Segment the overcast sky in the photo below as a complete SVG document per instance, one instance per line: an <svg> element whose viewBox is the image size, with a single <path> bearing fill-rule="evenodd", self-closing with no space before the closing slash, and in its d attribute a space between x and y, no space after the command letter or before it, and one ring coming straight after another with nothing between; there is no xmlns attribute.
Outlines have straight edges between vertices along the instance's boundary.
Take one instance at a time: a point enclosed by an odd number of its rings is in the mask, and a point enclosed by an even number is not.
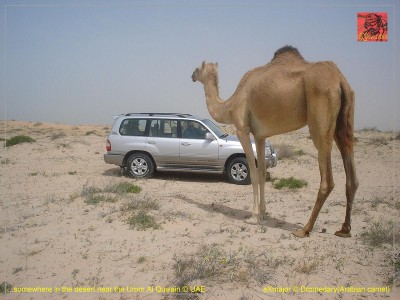
<svg viewBox="0 0 400 300"><path fill-rule="evenodd" d="M1 102L0 110L2 119L79 124L111 124L113 115L130 112L183 112L209 117L202 85L191 81L191 72L205 60L219 63L220 95L223 99L229 98L246 71L269 62L275 50L287 44L297 47L307 61L332 60L338 65L356 93L356 129L376 127L382 130L400 130L399 71L399 0L373 1L259 1L126 1L0 0L2 7L0 24L1 52ZM357 12L388 12L389 41L385 42L357 42Z"/></svg>

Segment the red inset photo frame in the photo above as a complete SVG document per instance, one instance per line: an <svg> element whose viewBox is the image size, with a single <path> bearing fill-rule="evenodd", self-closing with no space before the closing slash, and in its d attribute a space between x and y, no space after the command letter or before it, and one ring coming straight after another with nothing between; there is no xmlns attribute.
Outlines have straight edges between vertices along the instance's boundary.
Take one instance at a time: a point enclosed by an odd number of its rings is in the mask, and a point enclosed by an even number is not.
<svg viewBox="0 0 400 300"><path fill-rule="evenodd" d="M357 41L364 42L383 42L388 41L388 21L387 12L358 12L357 15Z"/></svg>

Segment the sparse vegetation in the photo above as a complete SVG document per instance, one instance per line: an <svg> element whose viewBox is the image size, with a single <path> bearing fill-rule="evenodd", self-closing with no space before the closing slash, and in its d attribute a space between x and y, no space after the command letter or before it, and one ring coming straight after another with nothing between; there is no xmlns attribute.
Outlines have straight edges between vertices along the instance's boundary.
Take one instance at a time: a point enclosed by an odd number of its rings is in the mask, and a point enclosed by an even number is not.
<svg viewBox="0 0 400 300"><path fill-rule="evenodd" d="M84 202L87 204L94 205L98 204L102 202L114 203L118 201L119 200L118 197L110 195L96 194L89 194L86 198Z"/></svg>
<svg viewBox="0 0 400 300"><path fill-rule="evenodd" d="M287 178L273 179L273 185L275 189L289 188L290 189L298 189L304 187L308 185L308 183L304 180L297 179L293 177L291 177Z"/></svg>
<svg viewBox="0 0 400 300"><path fill-rule="evenodd" d="M85 198L84 202L87 204L94 205L101 203L114 203L122 199L127 198L127 201L121 205L120 210L123 214L130 213L130 214L126 219L126 223L130 225L130 228L140 230L145 230L149 228L160 229L161 225L157 222L155 217L147 213L150 211L159 209L159 201L150 199L146 196L138 198L127 197L127 194L135 194L140 193L141 189L139 186L129 182L121 182L108 185L104 188L100 188L93 186L86 185L84 186L80 195ZM71 200L80 196L78 195L70 196ZM110 217L106 221L111 224L112 220Z"/></svg>
<svg viewBox="0 0 400 300"><path fill-rule="evenodd" d="M304 150L300 149L292 149L294 148L290 146L285 144L279 144L275 146L275 148L277 153L278 159L293 159L298 156L305 155L305 154Z"/></svg>
<svg viewBox="0 0 400 300"><path fill-rule="evenodd" d="M130 228L135 228L138 230L145 230L149 228L159 229L162 227L156 222L156 218L154 216L148 215L146 211L141 210L136 214L135 214L127 219L127 222L130 226Z"/></svg>
<svg viewBox="0 0 400 300"><path fill-rule="evenodd" d="M177 286L191 285L189 284L198 280L202 282L217 280L219 284L226 282L238 283L247 285L254 284L264 284L273 278L276 268L282 264L285 260L271 257L265 252L258 254L251 250L245 250L241 247L238 252L232 252L228 253L214 243L210 245L202 245L197 252L192 255L185 254L183 257L174 256L175 262L173 266L175 274Z"/></svg>
<svg viewBox="0 0 400 300"><path fill-rule="evenodd" d="M64 138L67 136L65 132L61 131L62 132L54 133L52 134L50 138L52 140L54 140Z"/></svg>
<svg viewBox="0 0 400 300"><path fill-rule="evenodd" d="M311 258L304 258L296 265L294 269L296 272L304 274L309 275L315 271L321 263L316 256Z"/></svg>
<svg viewBox="0 0 400 300"><path fill-rule="evenodd" d="M235 265L233 257L227 257L223 251L215 245L203 245L193 257L183 258L174 257L175 262L174 267L175 274L178 280L178 285L183 286L197 279L209 279L218 275L222 275L226 269L230 269ZM222 276L220 276L220 280L223 281ZM229 273L229 271L225 273Z"/></svg>
<svg viewBox="0 0 400 300"><path fill-rule="evenodd" d="M74 269L71 274L74 279L75 279L77 274L79 273L79 269Z"/></svg>
<svg viewBox="0 0 400 300"><path fill-rule="evenodd" d="M12 285L5 281L3 281L0 285L0 295L2 295L6 294L11 293L12 287Z"/></svg>
<svg viewBox="0 0 400 300"><path fill-rule="evenodd" d="M146 261L146 257L144 256L140 256L137 261L139 264L142 263L144 263Z"/></svg>
<svg viewBox="0 0 400 300"><path fill-rule="evenodd" d="M294 152L296 156L301 156L307 154L303 151L305 150L299 149L297 150L294 151Z"/></svg>
<svg viewBox="0 0 400 300"><path fill-rule="evenodd" d="M152 199L146 196L145 196L141 198L136 198L130 199L125 203L121 206L120 210L124 212L127 212L137 210L147 211L154 210L158 210L160 205L159 206L159 201L155 199Z"/></svg>
<svg viewBox="0 0 400 300"><path fill-rule="evenodd" d="M395 224L392 222L380 220L379 222L373 222L370 228L361 233L361 238L364 243L372 246L379 247L386 243L392 243L394 236L397 241L400 240L400 235L399 228L396 228Z"/></svg>
<svg viewBox="0 0 400 300"><path fill-rule="evenodd" d="M379 146L382 145L388 145L388 142L386 138L382 136L378 136L380 137L375 137L371 138L369 142L370 144Z"/></svg>
<svg viewBox="0 0 400 300"><path fill-rule="evenodd" d="M277 154L278 158L281 159L289 159L293 157L294 155L293 151L291 147L285 144L278 144L280 145L276 145L275 147Z"/></svg>
<svg viewBox="0 0 400 300"><path fill-rule="evenodd" d="M128 193L132 193L136 194L141 192L141 187L129 182L122 182L120 183L112 184L106 187L103 191L106 192L120 194Z"/></svg>
<svg viewBox="0 0 400 300"><path fill-rule="evenodd" d="M362 128L361 132L371 132L375 131L380 132L377 128L378 127L367 127L363 129Z"/></svg>
<svg viewBox="0 0 400 300"><path fill-rule="evenodd" d="M382 200L378 197L376 197L372 199L371 202L371 208L377 208L380 203L382 203Z"/></svg>
<svg viewBox="0 0 400 300"><path fill-rule="evenodd" d="M97 135L96 131L94 130L90 130L92 131L87 131L85 134L86 136L91 135Z"/></svg>
<svg viewBox="0 0 400 300"><path fill-rule="evenodd" d="M97 187L85 185L82 190L81 196L85 198L85 203L93 205L98 204L104 202L114 203L121 199L119 196L123 196L124 194L131 193L138 193L142 190L140 187L128 182L123 182L119 183L111 184L102 189ZM73 175L77 172L70 172L69 175Z"/></svg>
<svg viewBox="0 0 400 300"><path fill-rule="evenodd" d="M101 193L102 191L102 189L92 186L88 186L86 183L83 188L81 194L83 197L87 198L92 195L94 194Z"/></svg>
<svg viewBox="0 0 400 300"><path fill-rule="evenodd" d="M19 144L24 143L31 143L36 142L36 140L28 136L24 135L19 135L17 136L11 137L11 138L6 140L6 146L9 147Z"/></svg>

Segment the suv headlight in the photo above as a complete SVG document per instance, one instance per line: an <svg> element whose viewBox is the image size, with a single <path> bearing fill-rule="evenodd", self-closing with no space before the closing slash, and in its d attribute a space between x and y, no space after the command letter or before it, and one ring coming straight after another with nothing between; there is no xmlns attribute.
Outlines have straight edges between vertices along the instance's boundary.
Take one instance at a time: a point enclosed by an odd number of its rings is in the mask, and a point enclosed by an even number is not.
<svg viewBox="0 0 400 300"><path fill-rule="evenodd" d="M271 146L266 146L265 149L265 156L268 157L272 155L272 150Z"/></svg>

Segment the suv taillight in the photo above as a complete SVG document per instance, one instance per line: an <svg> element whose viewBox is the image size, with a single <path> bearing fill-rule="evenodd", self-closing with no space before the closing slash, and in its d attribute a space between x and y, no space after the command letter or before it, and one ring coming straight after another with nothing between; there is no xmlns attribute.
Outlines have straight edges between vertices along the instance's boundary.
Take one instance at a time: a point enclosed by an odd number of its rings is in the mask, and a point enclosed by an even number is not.
<svg viewBox="0 0 400 300"><path fill-rule="evenodd" d="M109 140L107 140L106 146L106 150L109 151L111 151L111 144Z"/></svg>

